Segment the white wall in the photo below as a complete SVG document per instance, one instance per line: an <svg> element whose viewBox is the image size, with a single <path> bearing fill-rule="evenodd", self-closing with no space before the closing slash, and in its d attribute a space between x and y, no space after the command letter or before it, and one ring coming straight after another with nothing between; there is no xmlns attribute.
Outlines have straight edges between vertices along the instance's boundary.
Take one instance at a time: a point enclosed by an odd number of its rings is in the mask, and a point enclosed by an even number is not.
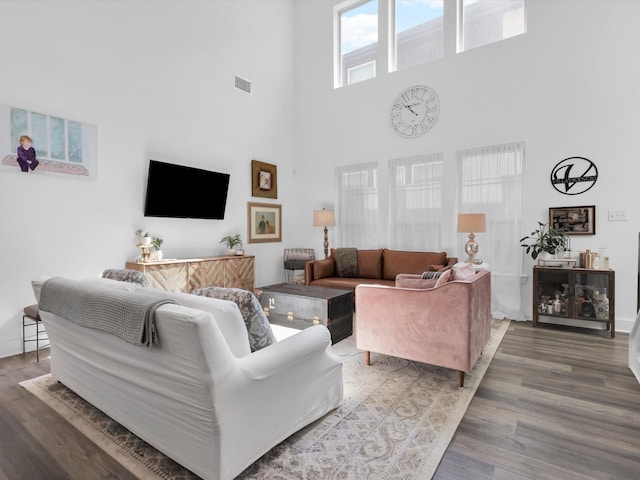
<svg viewBox="0 0 640 480"><path fill-rule="evenodd" d="M265 201L251 197L250 176L252 158L278 165L279 197L274 203L283 204L283 243L246 244L246 253L256 255L256 286L282 281L282 249L296 222L288 206L293 204L293 61L293 8L290 0L204 1L148 2L0 1L0 17L5 19L0 35L3 54L0 58L0 103L26 108L98 126L99 177L97 181L0 171L0 357L21 352L21 310L34 301L29 282L36 275L95 276L104 267L120 267L137 256L134 232L140 226L165 239L163 250L167 258L223 254L226 248L217 242L224 234L240 233L247 239L246 201ZM149 158L231 173L226 217L224 221L143 218L143 204ZM253 96L234 89L234 73L253 81Z"/></svg>
<svg viewBox="0 0 640 480"><path fill-rule="evenodd" d="M321 231L310 226L312 209L334 206L334 166L389 159L425 153L444 152L447 174L455 175L455 154L458 149L520 141L526 144L526 182L525 233L536 227L536 220L547 221L549 206L596 205L597 235L573 238L572 246L575 251L604 246L616 275L616 317L619 330L629 330L636 311L637 257L640 217L637 207L638 144L637 140L640 69L636 53L640 40L640 2L609 0L558 0L552 1L528 0L528 33L503 41L456 55L451 41L445 46L446 57L429 64L390 74L378 65L378 78L344 88L333 89L333 7L337 2L296 2L296 103L296 159L298 171L300 229L295 240L321 251ZM402 139L390 128L388 117L392 101L399 92L413 84L427 84L439 94L441 108L438 121L429 133L416 139ZM549 178L553 165L569 156L585 156L596 163L600 176L593 189L579 196L564 196L552 188ZM450 231L451 244L446 251L462 257L464 241ZM628 209L628 222L608 222L608 210ZM527 312L531 312L531 278L523 286ZM523 270L530 274L533 261L526 257ZM444 21L451 26L451 16Z"/></svg>

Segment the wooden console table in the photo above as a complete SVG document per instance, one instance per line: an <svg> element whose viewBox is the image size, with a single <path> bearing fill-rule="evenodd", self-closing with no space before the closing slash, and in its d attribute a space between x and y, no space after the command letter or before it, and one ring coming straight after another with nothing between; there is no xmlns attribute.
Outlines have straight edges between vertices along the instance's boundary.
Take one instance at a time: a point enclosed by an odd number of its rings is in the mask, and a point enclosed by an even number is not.
<svg viewBox="0 0 640 480"><path fill-rule="evenodd" d="M228 256L180 259L152 262L126 262L125 268L142 272L149 280L152 286L168 290L189 293L198 288L216 286L231 288L238 288L254 291L254 256Z"/></svg>

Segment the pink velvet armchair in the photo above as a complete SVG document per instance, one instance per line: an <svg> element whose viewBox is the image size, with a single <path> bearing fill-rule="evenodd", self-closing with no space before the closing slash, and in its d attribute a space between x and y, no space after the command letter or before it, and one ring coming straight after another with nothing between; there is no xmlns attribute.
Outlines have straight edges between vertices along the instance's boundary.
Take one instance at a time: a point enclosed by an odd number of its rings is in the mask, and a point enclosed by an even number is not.
<svg viewBox="0 0 640 480"><path fill-rule="evenodd" d="M490 271L484 270L477 273L467 280L453 280L431 289L404 288L376 285L358 285L355 291L356 312L355 331L357 348L365 351L365 362L370 365L370 352L374 352L457 370L459 386L464 387L464 374L472 369L489 339L491 316L491 292Z"/></svg>

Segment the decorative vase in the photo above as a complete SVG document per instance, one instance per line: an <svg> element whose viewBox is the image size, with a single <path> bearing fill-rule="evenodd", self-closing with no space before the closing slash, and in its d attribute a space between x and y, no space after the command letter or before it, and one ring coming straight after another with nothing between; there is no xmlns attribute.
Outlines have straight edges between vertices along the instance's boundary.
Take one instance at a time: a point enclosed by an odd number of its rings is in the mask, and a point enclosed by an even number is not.
<svg viewBox="0 0 640 480"><path fill-rule="evenodd" d="M155 253L155 258L157 261L161 261L163 258L163 254L162 250L157 250Z"/></svg>

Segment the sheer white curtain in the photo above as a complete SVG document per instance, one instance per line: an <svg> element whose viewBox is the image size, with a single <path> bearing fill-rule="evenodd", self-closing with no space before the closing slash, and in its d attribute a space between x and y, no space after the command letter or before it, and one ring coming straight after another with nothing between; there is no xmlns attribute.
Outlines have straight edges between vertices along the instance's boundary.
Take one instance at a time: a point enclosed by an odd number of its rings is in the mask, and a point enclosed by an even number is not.
<svg viewBox="0 0 640 480"><path fill-rule="evenodd" d="M498 318L525 319L522 304L521 291L522 269L522 251L518 241L522 234L524 142L465 150L457 152L459 179L459 213L486 213L486 233L475 234L479 247L478 257L490 264L492 275L492 314ZM465 243L467 234L460 233L458 242Z"/></svg>
<svg viewBox="0 0 640 480"><path fill-rule="evenodd" d="M345 166L336 168L336 190L337 194L336 209L336 230L337 246L344 247L371 248L379 248L384 240L380 236L380 219L378 181L378 168L377 163L366 163L362 164Z"/></svg>
<svg viewBox="0 0 640 480"><path fill-rule="evenodd" d="M443 211L443 157L441 153L389 160L389 234L390 248L419 251L426 249L433 251L439 251L442 247Z"/></svg>

